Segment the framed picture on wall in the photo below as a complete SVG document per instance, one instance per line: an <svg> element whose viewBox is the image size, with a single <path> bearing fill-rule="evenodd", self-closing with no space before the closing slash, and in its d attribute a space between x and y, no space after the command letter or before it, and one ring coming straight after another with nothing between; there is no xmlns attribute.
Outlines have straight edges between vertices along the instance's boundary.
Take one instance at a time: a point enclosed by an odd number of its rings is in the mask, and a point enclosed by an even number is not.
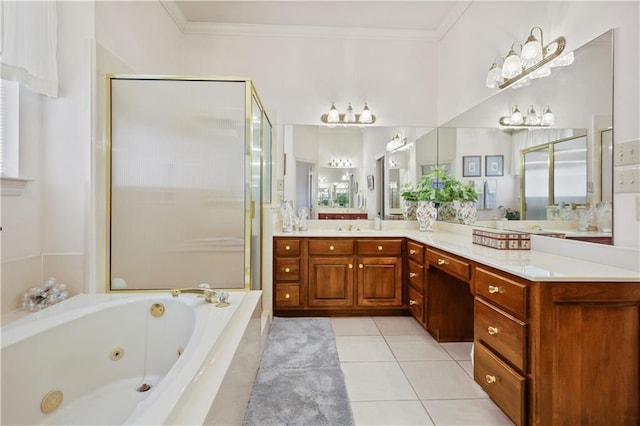
<svg viewBox="0 0 640 426"><path fill-rule="evenodd" d="M367 186L368 190L373 190L374 188L374 176L372 175L368 175L367 178Z"/></svg>
<svg viewBox="0 0 640 426"><path fill-rule="evenodd" d="M481 156L463 156L463 177L481 177Z"/></svg>
<svg viewBox="0 0 640 426"><path fill-rule="evenodd" d="M485 158L485 176L491 177L492 176L504 176L504 169L503 165L504 157L503 155L486 155Z"/></svg>

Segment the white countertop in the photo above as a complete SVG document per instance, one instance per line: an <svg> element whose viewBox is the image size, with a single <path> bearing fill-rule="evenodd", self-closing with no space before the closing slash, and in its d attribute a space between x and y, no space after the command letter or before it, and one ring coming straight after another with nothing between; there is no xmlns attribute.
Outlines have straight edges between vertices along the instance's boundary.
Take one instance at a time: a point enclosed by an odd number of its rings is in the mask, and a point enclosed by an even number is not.
<svg viewBox="0 0 640 426"><path fill-rule="evenodd" d="M449 232L436 229L434 232L422 232L412 229L390 229L378 231L371 229L355 230L351 231L332 229L311 229L306 231L284 232L276 232L273 236L284 237L319 237L332 238L347 237L351 238L366 237L405 237L495 268L532 281L536 281L633 282L640 282L640 272L632 270L619 268L599 263L554 254L538 250L499 250L471 243L471 226L461 232ZM599 248L604 251L614 248L610 246L603 246ZM571 240L565 243L588 244Z"/></svg>

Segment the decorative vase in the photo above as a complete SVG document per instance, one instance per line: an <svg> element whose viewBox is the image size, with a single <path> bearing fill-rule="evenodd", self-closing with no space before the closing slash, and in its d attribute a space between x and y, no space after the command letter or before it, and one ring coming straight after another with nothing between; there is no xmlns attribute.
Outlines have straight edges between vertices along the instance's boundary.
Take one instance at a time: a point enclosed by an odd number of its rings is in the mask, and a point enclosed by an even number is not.
<svg viewBox="0 0 640 426"><path fill-rule="evenodd" d="M436 219L437 215L437 210L434 205L432 201L419 201L418 206L416 210L416 216L419 226L419 231L424 232L429 232L433 231L433 225Z"/></svg>
<svg viewBox="0 0 640 426"><path fill-rule="evenodd" d="M468 225L475 223L477 216L477 209L475 203L471 201L465 201L460 203L460 207L458 210L458 220L462 223Z"/></svg>
<svg viewBox="0 0 640 426"><path fill-rule="evenodd" d="M442 202L438 210L438 220L448 222L457 222L457 210L455 202Z"/></svg>
<svg viewBox="0 0 640 426"><path fill-rule="evenodd" d="M402 208L402 212L404 220L416 220L416 210L418 206L418 202L417 201L413 201L403 200Z"/></svg>

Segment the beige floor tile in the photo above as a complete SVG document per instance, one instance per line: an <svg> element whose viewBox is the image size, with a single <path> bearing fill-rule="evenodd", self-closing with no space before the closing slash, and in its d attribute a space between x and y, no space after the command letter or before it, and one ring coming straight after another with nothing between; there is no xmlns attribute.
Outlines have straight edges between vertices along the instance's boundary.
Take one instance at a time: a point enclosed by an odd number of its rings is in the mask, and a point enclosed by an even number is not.
<svg viewBox="0 0 640 426"><path fill-rule="evenodd" d="M345 382L350 400L351 402L370 401L387 401L418 400L417 396L401 369L397 362L344 362L340 364L345 377Z"/></svg>
<svg viewBox="0 0 640 426"><path fill-rule="evenodd" d="M465 371L472 379L473 377L473 365L471 361L458 361L458 363Z"/></svg>
<svg viewBox="0 0 640 426"><path fill-rule="evenodd" d="M397 335L425 335L430 336L426 330L412 317L406 316L397 316L393 317L373 317L376 324L384 336Z"/></svg>
<svg viewBox="0 0 640 426"><path fill-rule="evenodd" d="M470 354L472 342L454 342L450 343L442 343L441 346L451 355L454 360L470 361Z"/></svg>
<svg viewBox="0 0 640 426"><path fill-rule="evenodd" d="M429 426L433 424L424 407L420 401L377 401L373 402L353 402L351 405L354 416L355 425L392 425L396 426L413 425L422 425Z"/></svg>
<svg viewBox="0 0 640 426"><path fill-rule="evenodd" d="M489 399L459 399L455 400L431 400L423 402L429 414L437 425L491 426L509 425L513 424L495 404Z"/></svg>
<svg viewBox="0 0 640 426"><path fill-rule="evenodd" d="M331 318L331 322L334 333L336 336L349 335L351 336L356 335L381 335L372 317L342 317L340 318Z"/></svg>
<svg viewBox="0 0 640 426"><path fill-rule="evenodd" d="M340 361L345 362L370 361L395 361L395 357L382 336L336 336L336 344Z"/></svg>
<svg viewBox="0 0 640 426"><path fill-rule="evenodd" d="M447 351L430 336L418 335L404 335L402 336L386 336L385 338L393 353L398 361L442 360L451 360L452 358Z"/></svg>
<svg viewBox="0 0 640 426"><path fill-rule="evenodd" d="M421 400L428 399L448 399L471 398L487 398L488 396L482 389L464 370L456 361L408 361L406 362L399 362L402 368L418 396Z"/></svg>

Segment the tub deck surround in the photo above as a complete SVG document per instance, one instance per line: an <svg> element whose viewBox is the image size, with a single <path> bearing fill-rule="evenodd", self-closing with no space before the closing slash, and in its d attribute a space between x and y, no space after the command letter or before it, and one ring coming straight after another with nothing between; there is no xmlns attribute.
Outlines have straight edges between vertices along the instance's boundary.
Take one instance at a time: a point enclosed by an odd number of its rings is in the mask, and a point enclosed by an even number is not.
<svg viewBox="0 0 640 426"><path fill-rule="evenodd" d="M52 307L25 317L2 328L3 390L2 406L3 422L10 424L201 424L208 414L248 323L260 309L261 291L230 293L230 306L221 308L205 303L194 295L181 295L176 299L167 294L84 294L75 296ZM38 408L43 395L52 390L62 390L64 397L61 407L46 415ZM152 317L149 310L155 302L166 306L162 317ZM143 393L134 391L143 382L150 384L151 389ZM119 360L112 361L109 354L115 349Z"/></svg>
<svg viewBox="0 0 640 426"><path fill-rule="evenodd" d="M410 239L495 268L531 281L575 281L594 282L611 281L620 282L627 281L631 282L640 281L640 272L628 269L606 265L606 253L616 248L607 246L597 246L604 254L600 262L588 261L539 250L536 249L537 236L532 235L532 250L498 250L473 244L471 233L473 228L469 226L450 224L438 224L433 232L420 232L416 229L409 229L405 226L377 231L367 227L367 221L347 221L355 227L360 226L360 230L338 231L336 225L332 228L315 229L311 228L307 231L285 232L275 232L273 236L298 238L311 237L334 238L389 238L398 237ZM567 242L578 244L586 244L578 242ZM538 237L548 239L551 237Z"/></svg>

